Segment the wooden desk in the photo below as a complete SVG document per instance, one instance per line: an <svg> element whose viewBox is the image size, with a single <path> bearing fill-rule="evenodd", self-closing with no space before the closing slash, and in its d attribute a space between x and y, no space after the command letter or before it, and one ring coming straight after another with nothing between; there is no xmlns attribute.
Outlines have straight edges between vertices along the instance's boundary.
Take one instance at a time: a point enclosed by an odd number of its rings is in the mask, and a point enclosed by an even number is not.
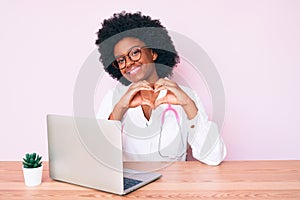
<svg viewBox="0 0 300 200"><path fill-rule="evenodd" d="M49 177L48 166L44 161L43 183L39 186L33 187L26 187L24 184L21 166L21 162L0 162L0 200L19 200L34 199L39 200L43 199L52 200L70 199L74 200L79 199L105 199L109 198L118 199L217 199L258 199L287 200L291 199L300 200L300 160L298 161L225 161L219 166L208 166L195 161L189 162L177 162L161 170L162 178L131 193L125 196L119 196L99 191L65 183L54 181Z"/></svg>

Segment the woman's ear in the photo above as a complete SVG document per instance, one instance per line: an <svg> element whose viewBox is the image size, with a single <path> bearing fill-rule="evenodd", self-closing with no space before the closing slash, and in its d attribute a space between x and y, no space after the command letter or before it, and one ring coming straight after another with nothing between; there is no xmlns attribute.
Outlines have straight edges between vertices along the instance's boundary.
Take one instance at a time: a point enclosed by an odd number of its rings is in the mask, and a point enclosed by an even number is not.
<svg viewBox="0 0 300 200"><path fill-rule="evenodd" d="M154 61L157 59L158 55L155 51L151 50L152 58L153 62Z"/></svg>

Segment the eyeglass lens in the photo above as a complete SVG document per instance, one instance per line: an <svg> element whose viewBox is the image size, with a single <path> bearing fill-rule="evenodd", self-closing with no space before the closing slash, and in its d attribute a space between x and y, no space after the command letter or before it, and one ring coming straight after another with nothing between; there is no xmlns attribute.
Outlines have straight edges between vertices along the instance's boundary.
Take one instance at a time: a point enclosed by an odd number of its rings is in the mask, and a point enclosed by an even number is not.
<svg viewBox="0 0 300 200"><path fill-rule="evenodd" d="M126 66L126 57L127 57L132 61L138 61L141 57L141 47L136 47L132 48L128 53L127 56L121 56L119 57L115 60L116 66L117 67L120 69L124 69Z"/></svg>

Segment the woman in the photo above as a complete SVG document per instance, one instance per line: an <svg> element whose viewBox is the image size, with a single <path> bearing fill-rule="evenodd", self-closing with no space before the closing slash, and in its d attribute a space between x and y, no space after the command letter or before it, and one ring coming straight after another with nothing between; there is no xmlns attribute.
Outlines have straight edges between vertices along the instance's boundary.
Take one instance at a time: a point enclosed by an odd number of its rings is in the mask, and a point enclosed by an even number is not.
<svg viewBox="0 0 300 200"><path fill-rule="evenodd" d="M174 160L186 160L187 142L191 145L194 158L209 165L217 165L226 157L226 149L222 139L219 134L215 124L210 122L196 93L189 88L181 86L168 78L172 75L173 68L180 61L172 41L167 31L158 20L153 20L148 16L144 16L140 13L128 13L122 12L103 22L102 27L98 32L97 44L101 55L100 59L105 67L105 71L122 84L110 91L105 97L99 112L99 117L114 120L120 120L123 125L122 131L123 135L124 156L126 160L146 160L151 161Z"/></svg>

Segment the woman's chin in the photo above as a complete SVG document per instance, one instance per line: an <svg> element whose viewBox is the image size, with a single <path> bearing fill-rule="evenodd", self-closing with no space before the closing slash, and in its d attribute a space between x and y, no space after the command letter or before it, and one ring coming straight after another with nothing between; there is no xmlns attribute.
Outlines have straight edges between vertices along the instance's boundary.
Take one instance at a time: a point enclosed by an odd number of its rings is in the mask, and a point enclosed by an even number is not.
<svg viewBox="0 0 300 200"><path fill-rule="evenodd" d="M144 80L144 77L140 76L137 74L132 76L131 76L126 79L128 80L133 83L134 83Z"/></svg>

